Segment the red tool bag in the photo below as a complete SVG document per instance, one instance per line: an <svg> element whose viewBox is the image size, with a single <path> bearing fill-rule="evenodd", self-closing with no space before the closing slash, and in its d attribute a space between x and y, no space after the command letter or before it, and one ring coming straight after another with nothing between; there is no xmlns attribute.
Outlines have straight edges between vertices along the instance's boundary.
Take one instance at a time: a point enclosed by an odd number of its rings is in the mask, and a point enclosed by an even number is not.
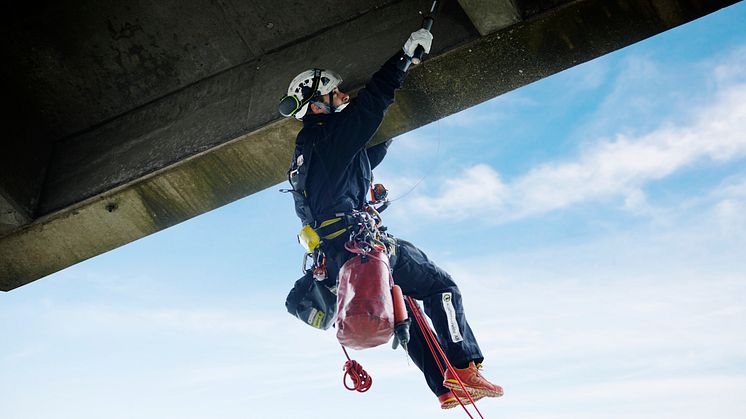
<svg viewBox="0 0 746 419"><path fill-rule="evenodd" d="M367 251L354 244L348 243L345 247L350 251L358 254L343 265L339 273L339 281L337 293L337 338L343 346L355 349L371 348L388 342L393 335L395 322L391 288L393 281L390 273L388 256L383 252L377 250Z"/></svg>

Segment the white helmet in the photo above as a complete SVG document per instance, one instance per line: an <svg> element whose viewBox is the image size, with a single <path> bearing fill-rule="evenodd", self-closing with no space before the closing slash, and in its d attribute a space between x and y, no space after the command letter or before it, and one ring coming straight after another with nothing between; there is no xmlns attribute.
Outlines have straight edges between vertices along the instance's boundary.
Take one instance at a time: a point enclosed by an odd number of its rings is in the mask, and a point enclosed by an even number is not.
<svg viewBox="0 0 746 419"><path fill-rule="evenodd" d="M331 93L342 82L342 78L336 72L329 70L315 69L311 69L303 72L296 76L291 82L288 88L287 96L283 97L278 105L278 109L281 114L286 117L294 116L297 120L302 120L308 110L309 103L313 98Z"/></svg>

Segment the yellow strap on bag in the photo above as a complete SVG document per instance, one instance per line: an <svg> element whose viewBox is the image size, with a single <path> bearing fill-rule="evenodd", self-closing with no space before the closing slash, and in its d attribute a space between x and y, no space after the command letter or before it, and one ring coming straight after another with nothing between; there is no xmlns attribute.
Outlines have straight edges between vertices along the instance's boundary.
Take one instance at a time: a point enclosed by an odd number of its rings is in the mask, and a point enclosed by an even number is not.
<svg viewBox="0 0 746 419"><path fill-rule="evenodd" d="M301 245L303 246L307 253L312 253L319 245L321 240L319 236L315 230L309 225L304 225L300 231L298 235L298 239Z"/></svg>
<svg viewBox="0 0 746 419"><path fill-rule="evenodd" d="M324 221L319 226L315 231L310 225L303 226L298 235L298 240L308 253L312 253L320 244L321 238L319 233L324 234L323 239L328 240L334 239L350 229L344 223L336 231L328 227L345 220L341 217L337 217Z"/></svg>

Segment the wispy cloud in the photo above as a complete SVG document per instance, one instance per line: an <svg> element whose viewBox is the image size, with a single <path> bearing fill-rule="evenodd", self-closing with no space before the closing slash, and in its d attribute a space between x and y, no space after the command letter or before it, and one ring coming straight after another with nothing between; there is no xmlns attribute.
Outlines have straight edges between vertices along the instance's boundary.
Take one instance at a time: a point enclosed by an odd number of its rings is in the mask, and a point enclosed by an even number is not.
<svg viewBox="0 0 746 419"><path fill-rule="evenodd" d="M626 206L635 207L645 198L640 189L649 182L666 178L684 168L706 161L725 162L746 156L746 84L736 84L722 87L707 107L690 111L690 123L680 126L664 125L651 132L635 137L619 134L613 139L600 140L586 145L580 150L574 159L543 164L518 177L507 182L502 179L498 171L487 165L481 164L466 168L458 177L442 180L440 189L434 197L418 196L410 201L408 210L416 209L419 213L435 218L489 217L498 222L544 213L581 203L620 197L626 199Z"/></svg>
<svg viewBox="0 0 746 419"><path fill-rule="evenodd" d="M249 310L225 309L214 307L185 307L181 306L167 307L128 307L106 306L86 302L81 304L71 305L56 303L46 310L36 313L59 334L71 336L84 335L107 330L117 330L129 333L141 333L145 331L156 334L163 333L186 333L195 335L243 337L262 336L277 327L278 319L269 315L260 316Z"/></svg>
<svg viewBox="0 0 746 419"><path fill-rule="evenodd" d="M632 417L645 419L670 418L698 418L702 417L735 418L746 413L742 404L737 402L739 393L746 387L746 381L743 377L703 374L667 379L650 379L628 380L612 383L595 383L580 387L559 386L509 401L502 411L517 412L518 417L529 419L568 419L625 418ZM552 404L553 414L547 414L534 406ZM715 403L700 403L704 399Z"/></svg>
<svg viewBox="0 0 746 419"><path fill-rule="evenodd" d="M746 405L735 403L746 388L746 335L740 330L746 319L746 280L741 249L746 245L746 229L727 237L713 228L719 221L707 213L717 210L720 201L730 201L743 194L742 179L731 179L701 200L708 204L698 209L696 218L685 212L676 215L668 229L625 231L579 244L566 243L545 248L487 254L444 262L447 270L459 281L469 318L487 358L485 374L503 384L509 393L501 412L529 418L554 417L532 412L532 406L552 404L556 417L672 417L708 417L703 400L724 400L715 417L737 417L745 412ZM695 403L688 395L698 395Z"/></svg>
<svg viewBox="0 0 746 419"><path fill-rule="evenodd" d="M736 83L741 83L746 82L746 72L743 70L746 69L746 46L742 46L729 54L727 58L715 64L712 73L716 84L723 87Z"/></svg>
<svg viewBox="0 0 746 419"><path fill-rule="evenodd" d="M724 185L717 189L713 195L713 199L717 200L715 206L710 212L711 217L716 221L718 230L722 234L730 236L737 236L746 233L746 176L739 177L727 180Z"/></svg>

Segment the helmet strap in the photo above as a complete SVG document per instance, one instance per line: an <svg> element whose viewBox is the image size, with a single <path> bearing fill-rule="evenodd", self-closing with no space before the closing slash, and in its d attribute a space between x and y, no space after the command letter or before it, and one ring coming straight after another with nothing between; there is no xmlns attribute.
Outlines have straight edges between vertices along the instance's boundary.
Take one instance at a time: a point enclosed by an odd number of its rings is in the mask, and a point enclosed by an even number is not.
<svg viewBox="0 0 746 419"><path fill-rule="evenodd" d="M329 113L333 113L335 112L334 101L333 102L334 96L334 90L333 90L328 94L329 102Z"/></svg>

